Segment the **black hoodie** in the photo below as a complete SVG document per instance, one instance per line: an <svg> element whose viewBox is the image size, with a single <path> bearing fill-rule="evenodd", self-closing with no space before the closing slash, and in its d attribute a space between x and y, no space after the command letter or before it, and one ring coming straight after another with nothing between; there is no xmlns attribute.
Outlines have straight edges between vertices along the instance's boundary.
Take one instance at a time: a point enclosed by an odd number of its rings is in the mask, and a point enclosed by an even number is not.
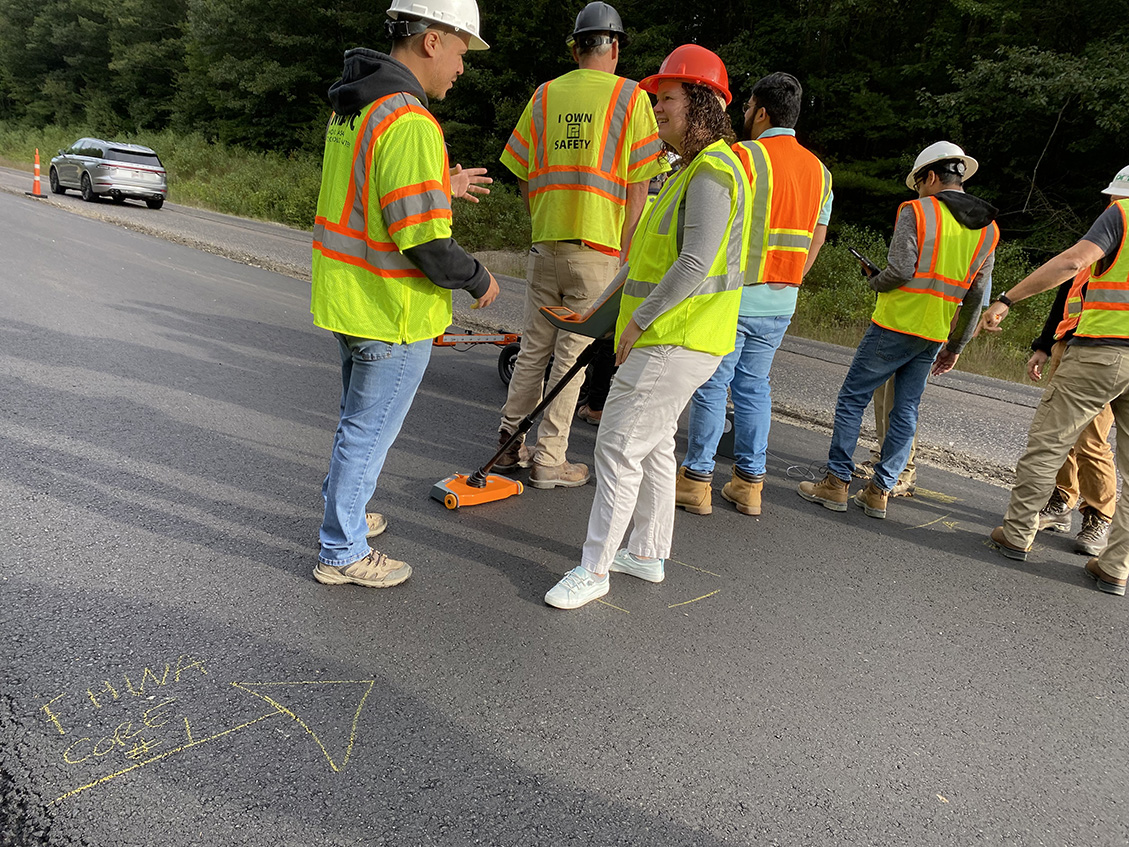
<svg viewBox="0 0 1129 847"><path fill-rule="evenodd" d="M365 48L354 48L345 52L343 76L329 88L329 101L337 115L349 115L359 113L369 104L390 94L407 93L428 107L428 99L415 75L404 65L389 55ZM452 239L434 240L402 252L433 284L446 289L464 289L477 299L488 291L490 280L487 270Z"/></svg>

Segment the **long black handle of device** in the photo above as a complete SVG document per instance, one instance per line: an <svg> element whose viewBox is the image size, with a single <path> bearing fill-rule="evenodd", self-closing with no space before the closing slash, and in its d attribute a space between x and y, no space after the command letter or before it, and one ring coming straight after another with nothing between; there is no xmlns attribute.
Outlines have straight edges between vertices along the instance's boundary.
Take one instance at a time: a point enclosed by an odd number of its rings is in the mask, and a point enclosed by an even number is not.
<svg viewBox="0 0 1129 847"><path fill-rule="evenodd" d="M527 415L523 418L514 432L485 465L468 477L467 484L476 488L485 488L486 478L493 466L513 443L525 435L531 428L536 419L574 377L585 368L595 355L595 344L591 343L582 351L573 365L543 398L541 402Z"/></svg>

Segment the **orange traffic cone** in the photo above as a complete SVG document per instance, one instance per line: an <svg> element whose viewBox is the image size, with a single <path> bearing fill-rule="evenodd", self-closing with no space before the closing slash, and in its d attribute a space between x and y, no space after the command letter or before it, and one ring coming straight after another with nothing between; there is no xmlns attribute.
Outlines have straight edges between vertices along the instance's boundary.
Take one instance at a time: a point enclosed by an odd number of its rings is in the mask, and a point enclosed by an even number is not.
<svg viewBox="0 0 1129 847"><path fill-rule="evenodd" d="M37 147L35 151L33 190L30 192L24 192L29 196L41 199L47 197L41 190L40 163L39 151Z"/></svg>

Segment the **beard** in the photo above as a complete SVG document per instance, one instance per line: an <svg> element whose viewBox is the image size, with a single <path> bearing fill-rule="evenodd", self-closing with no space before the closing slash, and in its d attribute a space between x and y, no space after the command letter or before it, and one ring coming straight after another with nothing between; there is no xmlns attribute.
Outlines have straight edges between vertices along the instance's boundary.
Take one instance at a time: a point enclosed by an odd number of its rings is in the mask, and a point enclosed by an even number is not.
<svg viewBox="0 0 1129 847"><path fill-rule="evenodd" d="M738 135L738 141L749 141L754 140L754 137L752 129L752 119L743 119L741 129Z"/></svg>

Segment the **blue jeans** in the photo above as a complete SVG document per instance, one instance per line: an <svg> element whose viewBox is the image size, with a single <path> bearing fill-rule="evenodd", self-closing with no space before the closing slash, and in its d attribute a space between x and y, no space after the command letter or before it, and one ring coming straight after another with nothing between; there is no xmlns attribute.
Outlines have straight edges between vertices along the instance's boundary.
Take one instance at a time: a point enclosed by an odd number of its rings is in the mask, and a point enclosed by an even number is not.
<svg viewBox="0 0 1129 847"><path fill-rule="evenodd" d="M369 554L365 508L373 494L389 449L396 438L409 410L430 358L432 343L430 339L408 344L396 344L335 333L340 349L342 365L342 392L339 424L335 434L328 473L322 487L325 508L324 519L319 532L320 546L319 561L327 565L343 567L363 558Z"/></svg>
<svg viewBox="0 0 1129 847"><path fill-rule="evenodd" d="M769 373L776 352L791 321L791 315L762 317L738 317L735 351L724 357L713 376L694 393L690 406L687 456L682 464L689 469L701 473L712 473L716 451L725 427L727 390L731 383L734 409L734 445L735 467L749 475L765 474L768 437L771 421L771 397Z"/></svg>
<svg viewBox="0 0 1129 847"><path fill-rule="evenodd" d="M856 447L864 413L876 389L895 375L894 397L881 459L875 466L874 483L885 491L891 490L907 461L916 430L919 404L933 363L943 343L885 329L872 323L860 343L838 396L827 466L829 473L848 483L854 469L853 454Z"/></svg>

